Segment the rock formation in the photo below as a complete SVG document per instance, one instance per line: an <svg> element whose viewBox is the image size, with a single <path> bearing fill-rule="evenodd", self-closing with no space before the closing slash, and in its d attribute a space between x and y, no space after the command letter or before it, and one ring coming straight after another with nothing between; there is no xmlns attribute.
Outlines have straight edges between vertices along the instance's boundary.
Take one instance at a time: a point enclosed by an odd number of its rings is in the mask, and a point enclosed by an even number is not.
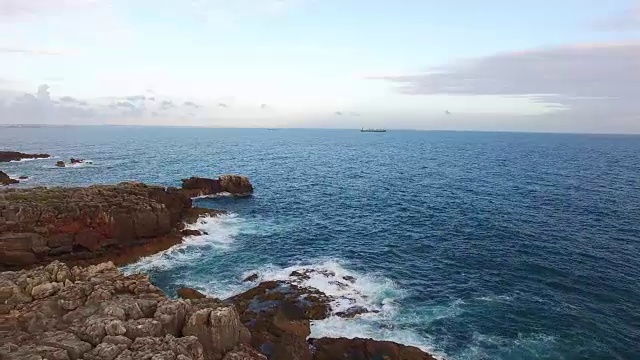
<svg viewBox="0 0 640 360"><path fill-rule="evenodd" d="M180 189L146 185L139 183L122 183L117 185L96 185L83 188L53 188L7 189L0 192L0 270L18 269L45 263L55 259L76 264L87 264L108 260L123 263L166 249L180 242L183 221L194 222L201 216L209 216L224 213L216 210L193 208L189 194Z"/></svg>
<svg viewBox="0 0 640 360"><path fill-rule="evenodd" d="M206 196L206 195L222 193L228 193L235 196L250 196L253 192L253 186L247 177L236 175L223 175L218 179L212 179L193 177L182 180L182 189L191 197Z"/></svg>
<svg viewBox="0 0 640 360"><path fill-rule="evenodd" d="M55 166L60 167L65 167L66 165L64 161L57 161L55 165Z"/></svg>
<svg viewBox="0 0 640 360"><path fill-rule="evenodd" d="M0 185L9 185L19 183L19 181L11 178L5 173L1 171L0 172Z"/></svg>
<svg viewBox="0 0 640 360"><path fill-rule="evenodd" d="M4 162L17 161L24 159L33 159L48 158L51 156L48 154L31 154L9 151L0 151L0 162Z"/></svg>
<svg viewBox="0 0 640 360"><path fill-rule="evenodd" d="M241 324L235 308L216 299L170 300L143 275L124 276L111 262L83 268L70 268L58 261L44 267L0 274L0 358L4 360L42 359L71 360L133 360L156 359L193 360L267 360L247 345L250 334Z"/></svg>
<svg viewBox="0 0 640 360"><path fill-rule="evenodd" d="M0 359L7 360L35 359L86 360L149 360L162 359L185 360L320 360L346 359L435 360L430 356L416 348L388 342L365 339L306 339L310 333L309 320L327 316L326 296L316 290L301 298L284 289L267 303L261 302L283 283L266 283L259 288L225 301L207 297L193 290L183 289L182 293L190 299L171 300L159 289L152 284L148 276L139 274L124 276L111 262L85 267L70 267L55 260L46 266L27 270L0 273Z"/></svg>

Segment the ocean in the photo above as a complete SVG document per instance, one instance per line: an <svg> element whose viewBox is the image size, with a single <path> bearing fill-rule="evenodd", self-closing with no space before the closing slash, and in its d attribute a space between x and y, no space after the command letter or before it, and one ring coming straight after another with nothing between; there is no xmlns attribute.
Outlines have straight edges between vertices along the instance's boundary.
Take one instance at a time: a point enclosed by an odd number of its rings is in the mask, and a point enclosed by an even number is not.
<svg viewBox="0 0 640 360"><path fill-rule="evenodd" d="M357 303L379 311L353 319L331 318L313 323L312 336L369 337L414 345L447 359L640 359L640 136L454 132L390 131L386 133L361 133L357 130L237 129L134 127L46 127L42 128L0 128L0 148L25 152L48 152L56 158L0 164L0 169L14 176L31 176L18 186L56 185L69 186L132 180L179 187L181 178L235 173L250 176L257 192L250 198L215 197L196 200L198 206L230 210L227 216L205 219L193 226L206 231L208 235L186 239L184 244L125 267L126 272L148 271L154 282L171 295L184 284L223 298L252 287L241 279L256 272L262 280L287 278L293 269L308 268L331 271L332 276L314 276L306 283L335 296L334 311ZM88 158L94 163L60 169L53 166L57 159ZM356 277L355 283L344 288L336 282L346 275Z"/></svg>

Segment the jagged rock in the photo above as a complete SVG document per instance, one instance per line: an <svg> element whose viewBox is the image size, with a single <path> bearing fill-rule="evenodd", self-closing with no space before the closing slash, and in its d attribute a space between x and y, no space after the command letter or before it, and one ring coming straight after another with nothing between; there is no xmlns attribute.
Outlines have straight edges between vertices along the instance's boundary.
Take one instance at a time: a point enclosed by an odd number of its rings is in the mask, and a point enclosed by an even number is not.
<svg viewBox="0 0 640 360"><path fill-rule="evenodd" d="M255 350L245 345L241 345L229 352L228 352L222 360L267 360L267 357L261 354Z"/></svg>
<svg viewBox="0 0 640 360"><path fill-rule="evenodd" d="M186 229L181 231L182 236L199 236L203 235L201 231L197 230L190 229Z"/></svg>
<svg viewBox="0 0 640 360"><path fill-rule="evenodd" d="M127 321L124 325L126 329L124 335L130 339L134 340L140 337L157 337L162 335L163 331L163 327L161 323L154 319L142 318L143 319L131 320Z"/></svg>
<svg viewBox="0 0 640 360"><path fill-rule="evenodd" d="M186 300L191 299L201 299L206 298L206 295L205 295L194 289L190 288L182 287L177 290L177 295L181 298Z"/></svg>
<svg viewBox="0 0 640 360"><path fill-rule="evenodd" d="M243 281L244 282L253 282L259 279L259 274L258 276L257 272L246 277Z"/></svg>
<svg viewBox="0 0 640 360"><path fill-rule="evenodd" d="M55 259L83 265L112 259L120 264L166 249L182 241L181 231L185 222L195 222L199 217L219 215L225 212L208 209L192 209L190 197L182 190L157 186L149 186L139 183L121 183L116 185L97 185L81 188L29 188L3 189L0 194L0 270L11 270L47 263ZM195 235L195 231L187 230L188 235Z"/></svg>
<svg viewBox="0 0 640 360"><path fill-rule="evenodd" d="M41 336L40 344L46 346L55 347L66 350L70 359L75 360L80 359L84 354L92 349L92 345L81 340L76 336L70 333L61 331L45 333Z"/></svg>
<svg viewBox="0 0 640 360"><path fill-rule="evenodd" d="M198 309L197 305L191 312L187 314L185 323L182 330L183 335L188 336L195 336L203 346L205 357L213 359L220 359L225 353L234 348L239 341L241 325L238 314L233 306L224 305L220 304L217 308L212 308L208 306Z"/></svg>
<svg viewBox="0 0 640 360"><path fill-rule="evenodd" d="M187 300L170 300L156 287L151 284L148 276L139 274L125 276L111 263L69 268L61 262L53 262L45 267L0 273L0 295L3 302L0 317L0 359L119 360L266 360L319 360L351 358L364 359L386 359L433 360L420 350L391 343L368 340L327 339L311 340L311 349L304 340L310 335L309 319L322 319L328 315L328 303L331 299L319 291L284 282L268 282L226 301L210 298L202 298ZM51 287L61 287L56 291L51 291Z"/></svg>
<svg viewBox="0 0 640 360"><path fill-rule="evenodd" d="M251 183L247 177L238 175L223 175L219 177L221 191L230 193L236 196L247 196L253 194L253 187Z"/></svg>
<svg viewBox="0 0 640 360"><path fill-rule="evenodd" d="M30 154L18 152L8 151L0 151L0 162L4 162L17 161L24 159L35 159L48 158L51 156L48 154Z"/></svg>
<svg viewBox="0 0 640 360"><path fill-rule="evenodd" d="M153 317L161 324L166 334L170 334L177 337L181 332L184 325L185 317L189 309L189 305L182 301L164 301L159 304Z"/></svg>
<svg viewBox="0 0 640 360"><path fill-rule="evenodd" d="M182 179L182 188L190 197L194 197L210 195L217 194L221 192L220 181L219 179L212 179L196 177L192 177L187 179Z"/></svg>
<svg viewBox="0 0 640 360"><path fill-rule="evenodd" d="M19 183L19 181L11 178L5 173L1 171L0 172L0 185L9 185Z"/></svg>
<svg viewBox="0 0 640 360"><path fill-rule="evenodd" d="M63 287L60 283L55 282L53 283L49 282L47 283L41 284L34 287L31 292L31 296L35 299L42 299L50 296L54 294Z"/></svg>
<svg viewBox="0 0 640 360"><path fill-rule="evenodd" d="M381 359L390 360L435 360L435 358L415 347L401 345L396 343L384 341L377 341L369 339L350 339L340 338L336 339L326 338L320 339L310 339L309 344L313 350L313 360L357 359L366 360L377 360Z"/></svg>
<svg viewBox="0 0 640 360"><path fill-rule="evenodd" d="M225 192L237 196L247 196L253 194L253 186L247 177L238 175L223 175L218 179L213 179L194 177L182 180L182 190L191 197L213 195Z"/></svg>

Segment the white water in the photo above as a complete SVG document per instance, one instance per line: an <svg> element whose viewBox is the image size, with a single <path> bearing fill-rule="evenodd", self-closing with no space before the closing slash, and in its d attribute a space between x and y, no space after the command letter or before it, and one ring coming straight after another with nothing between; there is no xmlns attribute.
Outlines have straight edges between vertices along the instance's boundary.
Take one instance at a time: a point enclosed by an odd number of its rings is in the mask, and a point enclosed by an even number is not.
<svg viewBox="0 0 640 360"><path fill-rule="evenodd" d="M192 230L198 230L208 234L199 236L188 236L183 238L183 242L166 250L147 257L142 258L134 264L127 265L122 269L127 273L147 272L154 269L159 270L167 270L180 265L194 263L206 255L206 249L212 248L223 251L229 250L240 230L243 220L234 213L230 214L212 217L201 217L196 223L188 225L184 228Z"/></svg>

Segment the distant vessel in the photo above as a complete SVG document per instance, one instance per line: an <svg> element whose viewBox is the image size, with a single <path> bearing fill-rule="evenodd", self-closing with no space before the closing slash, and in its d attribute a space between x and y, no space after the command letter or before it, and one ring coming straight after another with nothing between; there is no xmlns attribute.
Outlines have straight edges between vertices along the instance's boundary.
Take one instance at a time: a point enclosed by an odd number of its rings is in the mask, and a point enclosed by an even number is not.
<svg viewBox="0 0 640 360"><path fill-rule="evenodd" d="M385 129L367 128L369 129L361 128L361 132L387 132L387 130Z"/></svg>

